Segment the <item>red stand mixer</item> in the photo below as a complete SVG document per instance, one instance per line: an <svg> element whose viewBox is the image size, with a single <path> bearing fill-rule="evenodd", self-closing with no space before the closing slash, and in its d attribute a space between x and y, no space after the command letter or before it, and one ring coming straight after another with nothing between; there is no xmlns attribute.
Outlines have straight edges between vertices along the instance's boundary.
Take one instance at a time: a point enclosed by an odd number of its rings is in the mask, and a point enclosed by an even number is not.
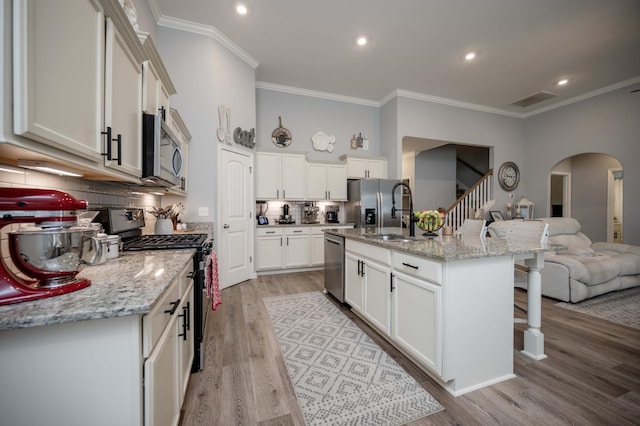
<svg viewBox="0 0 640 426"><path fill-rule="evenodd" d="M77 222L77 210L86 210L87 205L86 201L77 200L67 193L53 190L13 188L0 188L0 229L14 223L34 223L38 226L32 230L8 232L10 256L16 268L30 279L21 278L5 264L4 253L0 262L0 305L15 303L44 298L68 293L90 286L90 280L76 278L81 257L70 251L71 241L77 246L77 241L83 236L82 231L69 231Z"/></svg>

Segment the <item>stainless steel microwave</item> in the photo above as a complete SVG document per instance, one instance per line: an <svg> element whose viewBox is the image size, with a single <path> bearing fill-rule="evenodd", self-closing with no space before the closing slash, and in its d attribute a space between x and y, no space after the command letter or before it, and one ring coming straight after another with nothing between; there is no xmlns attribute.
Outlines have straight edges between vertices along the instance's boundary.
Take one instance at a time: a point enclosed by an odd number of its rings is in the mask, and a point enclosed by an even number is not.
<svg viewBox="0 0 640 426"><path fill-rule="evenodd" d="M142 166L142 175L141 180L144 185L153 186L170 187L179 185L180 181L180 176L183 166L183 159L180 142L177 137L165 122L160 115L155 115L143 113L142 137L143 141Z"/></svg>

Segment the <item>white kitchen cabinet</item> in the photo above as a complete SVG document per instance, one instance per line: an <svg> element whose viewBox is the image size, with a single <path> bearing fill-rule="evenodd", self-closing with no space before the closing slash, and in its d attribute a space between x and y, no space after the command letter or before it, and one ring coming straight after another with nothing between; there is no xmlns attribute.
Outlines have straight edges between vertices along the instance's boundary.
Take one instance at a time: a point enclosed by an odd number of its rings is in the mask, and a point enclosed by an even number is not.
<svg viewBox="0 0 640 426"><path fill-rule="evenodd" d="M362 316L372 325L385 335L390 335L391 307L391 266L390 250L382 248L347 240L346 244L345 285L345 300ZM355 308L352 302L356 304Z"/></svg>
<svg viewBox="0 0 640 426"><path fill-rule="evenodd" d="M256 270L258 271L280 269L283 267L284 263L283 241L284 229L280 228L273 228L269 229L261 228L257 230L256 247Z"/></svg>
<svg viewBox="0 0 640 426"><path fill-rule="evenodd" d="M178 351L178 374L177 378L178 390L178 408L182 406L190 377L195 349L194 344L194 295L193 280L188 278L187 279L189 283L183 296L180 308L181 313L177 322L176 320L176 331Z"/></svg>
<svg viewBox="0 0 640 426"><path fill-rule="evenodd" d="M134 56L121 32L115 25L113 19L107 18L106 37L105 84L105 114L104 121L107 134L105 140L107 144L105 162L106 167L125 172L136 177L142 177L142 122L141 118L142 102L142 67L140 62L141 58ZM112 140L107 140L111 132ZM108 157L111 151L111 159Z"/></svg>
<svg viewBox="0 0 640 426"><path fill-rule="evenodd" d="M311 227L311 266L320 266L324 265L324 229L328 229L331 227Z"/></svg>
<svg viewBox="0 0 640 426"><path fill-rule="evenodd" d="M310 229L306 227L301 228L285 228L284 238L285 240L283 244L285 251L285 261L284 268L290 268L310 266Z"/></svg>
<svg viewBox="0 0 640 426"><path fill-rule="evenodd" d="M402 273L395 272L393 280L393 292L392 296L393 310L393 318L392 339L397 344L439 375L442 375L442 355L443 351L442 342L442 290L440 286Z"/></svg>
<svg viewBox="0 0 640 426"><path fill-rule="evenodd" d="M306 159L304 155L300 154L286 154L263 152L257 152L255 157L256 159L256 179L255 183L256 193L256 199L261 200L304 200L306 196Z"/></svg>
<svg viewBox="0 0 640 426"><path fill-rule="evenodd" d="M346 160L347 172L347 177L351 179L366 178L378 178L387 179L387 160L383 158L373 158L355 157L343 155L339 158L342 160Z"/></svg>
<svg viewBox="0 0 640 426"><path fill-rule="evenodd" d="M165 120L173 127L172 117L169 116L170 106L170 97L176 93L176 90L153 41L149 34L139 32L138 35L143 47L147 60L142 64L143 76L142 93L143 111L147 113L156 115L161 114L165 114Z"/></svg>
<svg viewBox="0 0 640 426"><path fill-rule="evenodd" d="M306 200L324 200L347 201L347 178L346 165L340 164L307 163L307 181Z"/></svg>
<svg viewBox="0 0 640 426"><path fill-rule="evenodd" d="M186 317L193 324L192 309L184 316L185 311L193 306L193 279L189 276L193 269L193 262L190 258L177 276L146 315L128 315L0 331L0 381L6 391L0 400L1 424L14 425L58 424L71 425L103 424L116 425L177 425L184 392L188 383L193 352L193 327L187 329L187 341L181 335ZM23 410L25 401L38 399L38 410ZM29 374L22 368L15 368L16 364L28 366Z"/></svg>
<svg viewBox="0 0 640 426"><path fill-rule="evenodd" d="M14 13L13 50L14 72L14 132L67 152L102 163L102 118L100 109L103 104L104 64L104 32L105 24L103 10L99 3L86 0L62 3L46 1L27 0L13 2Z"/></svg>
<svg viewBox="0 0 640 426"><path fill-rule="evenodd" d="M359 313L363 313L364 297L364 278L361 273L362 261L358 256L350 252L346 252L345 255L345 302L349 304L354 311Z"/></svg>
<svg viewBox="0 0 640 426"><path fill-rule="evenodd" d="M27 1L14 1L14 47L13 51L14 71L14 133L39 142L50 149L18 141L18 145L33 149L46 157L84 166L89 165L92 170L120 179L135 181L141 174L141 97L143 49L120 4L115 0L77 0L54 5L49 2Z"/></svg>

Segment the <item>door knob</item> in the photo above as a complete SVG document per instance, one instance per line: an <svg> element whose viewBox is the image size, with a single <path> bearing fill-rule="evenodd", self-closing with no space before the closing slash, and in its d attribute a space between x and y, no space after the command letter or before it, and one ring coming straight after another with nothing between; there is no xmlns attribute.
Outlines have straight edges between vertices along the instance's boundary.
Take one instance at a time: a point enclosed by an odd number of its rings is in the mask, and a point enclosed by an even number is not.
<svg viewBox="0 0 640 426"><path fill-rule="evenodd" d="M224 224L223 227L224 229L228 229L230 227L229 224Z"/></svg>

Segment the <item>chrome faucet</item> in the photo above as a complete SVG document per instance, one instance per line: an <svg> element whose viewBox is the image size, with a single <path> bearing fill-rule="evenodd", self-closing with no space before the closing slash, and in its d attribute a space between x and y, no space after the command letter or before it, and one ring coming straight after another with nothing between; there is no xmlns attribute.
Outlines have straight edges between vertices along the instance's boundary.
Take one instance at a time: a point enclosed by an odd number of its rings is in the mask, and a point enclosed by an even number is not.
<svg viewBox="0 0 640 426"><path fill-rule="evenodd" d="M413 208L412 193L410 187L406 183L402 182L398 182L393 186L392 193L392 199L391 218L396 218L396 211L407 211L407 209L396 209L395 204L395 191L398 186L402 186L406 187L408 192L409 198L409 208L408 210L410 214L409 217L409 232L411 237L415 237L415 223L417 220L414 215Z"/></svg>

